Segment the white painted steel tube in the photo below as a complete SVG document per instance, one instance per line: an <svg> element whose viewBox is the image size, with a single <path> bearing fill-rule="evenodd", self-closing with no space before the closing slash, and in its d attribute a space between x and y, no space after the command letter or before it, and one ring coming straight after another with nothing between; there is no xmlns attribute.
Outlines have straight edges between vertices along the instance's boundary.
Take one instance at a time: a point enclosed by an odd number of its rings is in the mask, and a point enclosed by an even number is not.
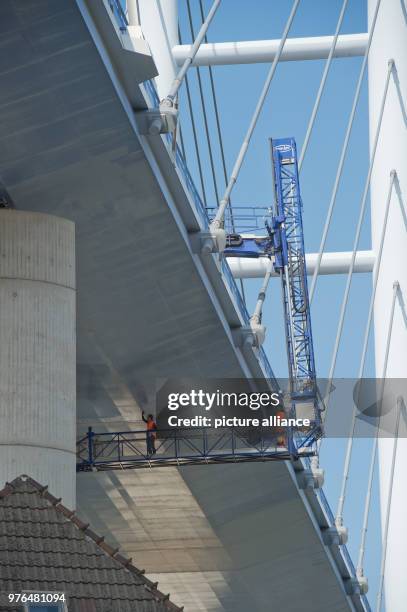
<svg viewBox="0 0 407 612"><path fill-rule="evenodd" d="M143 34L151 50L152 55L158 71L158 75L155 79L155 81L160 99L164 98L170 90L172 84L176 76L178 69L175 63L172 53L172 48L178 44L178 21L177 0L138 0L138 8L140 16L141 26Z"/></svg>
<svg viewBox="0 0 407 612"><path fill-rule="evenodd" d="M70 508L75 508L76 460L76 380L75 311L75 269L74 226L72 222L51 215L11 210L0 210L0 306L0 487L19 475L26 474L46 486Z"/></svg>
<svg viewBox="0 0 407 612"><path fill-rule="evenodd" d="M380 93L390 59L394 59L395 65L391 79L371 183L370 195L371 201L372 243L374 251L378 253L385 211L389 172L395 168L397 176L391 202L387 228L387 237L384 244L376 294L374 314L374 328L376 371L382 372L386 341L385 319L391 305L391 287L394 280L398 280L400 285L399 297L394 318L394 325L388 361L387 374L389 378L407 378L407 332L404 309L407 302L407 231L406 227L407 187L407 8L404 0L384 0L380 9L369 57L369 115L370 135L372 141L380 109ZM407 599L407 582L399 570L405 565L405 553L407 546L407 492L404 475L407 462L407 450L406 427L402 419L395 471L391 520L388 534L386 567L384 576L386 609L392 612L404 612ZM392 455L394 441L389 438L379 439L379 466L383 533L390 479ZM370 26L376 0L368 0Z"/></svg>
<svg viewBox="0 0 407 612"><path fill-rule="evenodd" d="M190 48L190 52L185 59L171 86L167 95L167 100L174 100L176 97L188 70L201 45L202 41L205 37L212 20L220 4L221 0L214 0L210 10L204 20L193 44Z"/></svg>
<svg viewBox="0 0 407 612"><path fill-rule="evenodd" d="M255 259L236 257L228 257L227 261L234 278L263 278L267 270L268 259L266 257ZM323 275L340 274L347 274L352 256L352 252L329 252L323 254L319 273ZM375 258L373 251L358 251L357 253L354 271L361 273L372 272ZM314 272L318 257L317 253L306 254L307 273L310 275ZM275 272L272 276L278 276Z"/></svg>
<svg viewBox="0 0 407 612"><path fill-rule="evenodd" d="M273 61L277 53L280 40L266 40L202 44L193 62L194 66L243 64L256 63L269 63ZM333 36L295 38L287 39L279 61L289 61L326 59L332 46ZM368 36L366 32L357 34L339 35L334 54L334 57L349 57L360 56L364 54ZM177 65L181 66L190 53L191 45L175 45L172 50L173 56Z"/></svg>
<svg viewBox="0 0 407 612"><path fill-rule="evenodd" d="M139 6L138 4L139 0L127 0L126 5L127 5L127 9L128 21L130 26L139 26L140 24L140 13Z"/></svg>

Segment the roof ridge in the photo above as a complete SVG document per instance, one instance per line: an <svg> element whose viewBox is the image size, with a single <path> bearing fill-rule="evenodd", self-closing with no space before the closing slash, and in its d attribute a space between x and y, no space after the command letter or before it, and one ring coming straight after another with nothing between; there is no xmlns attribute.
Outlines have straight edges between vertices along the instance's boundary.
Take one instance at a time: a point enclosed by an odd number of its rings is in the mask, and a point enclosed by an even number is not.
<svg viewBox="0 0 407 612"><path fill-rule="evenodd" d="M80 531L88 537L106 554L116 561L126 570L132 574L143 576L143 579L151 591L153 595L165 605L170 612L182 612L185 607L179 607L169 600L171 594L163 594L157 587L158 583L146 578L144 569L141 570L132 564L132 558L127 558L119 552L119 547L114 548L105 542L105 537L98 534L89 528L90 523L85 523L76 515L76 511L69 509L61 503L61 498L57 498L48 492L48 485L44 486L26 474L22 474L14 479L10 482L6 482L4 488L0 490L0 505L4 498L8 497L21 487L28 484L36 491L60 513L66 518Z"/></svg>

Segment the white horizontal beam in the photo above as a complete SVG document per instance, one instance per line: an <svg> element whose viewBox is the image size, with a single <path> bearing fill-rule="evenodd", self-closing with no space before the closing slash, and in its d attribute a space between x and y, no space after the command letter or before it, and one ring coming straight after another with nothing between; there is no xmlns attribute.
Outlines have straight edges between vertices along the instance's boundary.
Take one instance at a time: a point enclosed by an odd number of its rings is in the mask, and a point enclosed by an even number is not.
<svg viewBox="0 0 407 612"><path fill-rule="evenodd" d="M263 278L267 270L268 257L255 258L229 257L226 259L234 277L241 279L253 278ZM351 261L352 252L333 252L331 253L324 253L322 257L319 273L323 275L340 274L348 273ZM374 264L375 258L373 251L358 251L355 260L354 272L361 273L372 272ZM310 275L314 273L318 255L317 253L306 254L307 273ZM278 276L274 272L273 276Z"/></svg>
<svg viewBox="0 0 407 612"><path fill-rule="evenodd" d="M216 43L202 44L193 61L193 65L197 66L208 65L220 65L262 63L268 63L273 61L278 50L280 39L275 40L268 40ZM322 59L327 58L333 42L333 36L295 38L287 39L283 49L280 61L288 61ZM357 34L343 35L338 37L334 57L351 57L363 55L365 51L368 37L368 33L359 33ZM175 45L173 49L173 56L176 62L180 67L191 52L192 45Z"/></svg>

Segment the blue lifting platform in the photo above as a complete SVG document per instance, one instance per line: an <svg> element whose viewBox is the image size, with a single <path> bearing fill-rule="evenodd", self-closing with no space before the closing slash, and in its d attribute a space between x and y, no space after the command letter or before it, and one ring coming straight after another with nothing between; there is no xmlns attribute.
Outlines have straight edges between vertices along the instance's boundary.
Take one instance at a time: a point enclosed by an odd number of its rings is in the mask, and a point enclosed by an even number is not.
<svg viewBox="0 0 407 612"><path fill-rule="evenodd" d="M239 234L227 234L227 240L225 254L228 257L235 257L256 258L271 254L272 250L272 244L269 236L259 237L243 237Z"/></svg>
<svg viewBox="0 0 407 612"><path fill-rule="evenodd" d="M305 257L304 237L302 217L302 204L298 172L296 143L294 138L270 139L274 190L274 205L269 214L264 216L265 235L259 237L230 233L227 240L226 257L244 257L248 258L265 257L273 258L275 271L281 278L284 312L284 319L292 409L293 414L297 416L309 416L314 425L311 438L318 438L322 433L315 364Z"/></svg>
<svg viewBox="0 0 407 612"><path fill-rule="evenodd" d="M321 423L313 345L310 309L306 268L301 196L298 172L296 144L294 138L270 140L274 180L275 202L272 230L275 257L274 268L280 274L282 286L285 326L291 398L294 413L298 416L306 412L313 414L316 435L321 435Z"/></svg>

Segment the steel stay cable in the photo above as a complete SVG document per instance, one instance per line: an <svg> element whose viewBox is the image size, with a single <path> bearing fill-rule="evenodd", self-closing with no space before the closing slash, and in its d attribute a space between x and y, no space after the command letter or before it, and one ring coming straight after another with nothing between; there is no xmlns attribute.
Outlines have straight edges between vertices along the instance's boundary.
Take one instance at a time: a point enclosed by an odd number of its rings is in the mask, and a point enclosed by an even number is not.
<svg viewBox="0 0 407 612"><path fill-rule="evenodd" d="M238 154L224 194L214 219L211 224L211 229L217 230L221 228L224 219L224 215L231 193L236 182L249 145L252 136L256 126L266 98L286 41L293 20L299 5L300 0L294 0L294 2L275 56L268 74L251 120L246 134Z"/></svg>
<svg viewBox="0 0 407 612"><path fill-rule="evenodd" d="M371 498L375 463L376 459L378 439L381 419L381 414L378 419L371 455L367 488L365 500L364 514L361 534L361 538L357 566L357 576L363 576L363 565L369 516ZM382 402L384 391L384 382L386 377L388 360L390 348L390 343L392 332L395 308L396 300L399 289L399 284L396 280L393 285L393 294L386 347L382 377L381 382L381 390L379 396L379 402Z"/></svg>
<svg viewBox="0 0 407 612"><path fill-rule="evenodd" d="M193 111L191 94L189 84L189 80L186 74L185 79L186 90L189 112L191 120L192 131L193 131L194 146L197 159L198 169L200 179L203 201L206 208L207 205L206 192L204 184L203 174L202 167L199 150L197 135L195 120ZM180 30L178 27L178 33L180 42L182 45L182 39Z"/></svg>
<svg viewBox="0 0 407 612"><path fill-rule="evenodd" d="M212 67L209 64L208 69L211 90L214 109L215 119L222 165L224 179L226 188L228 180L228 177L226 165L226 159L224 149L222 133L221 129L220 118L216 94L215 85ZM229 205L231 224L233 232L236 232L235 226L232 203L229 197ZM242 296L244 304L246 304L246 299L243 279L240 279L239 283L241 288ZM199 0L200 11L202 23L204 22L204 12L202 0ZM206 44L208 41L207 35L205 34L204 40ZM218 205L218 198L217 203Z"/></svg>
<svg viewBox="0 0 407 612"><path fill-rule="evenodd" d="M382 121L389 84L392 71L395 62L391 59L388 64L388 70L380 108L379 117L372 149L370 163L360 207L359 217L356 230L350 265L341 308L337 331L330 369L328 376L327 390L331 388L334 373L339 349L350 291L351 283L354 271L355 260L365 213L367 198L370 186L370 181L373 168ZM330 395L328 395L325 405L325 415L328 410L330 402ZM318 452L322 443L322 438L317 441Z"/></svg>
<svg viewBox="0 0 407 612"><path fill-rule="evenodd" d="M217 101L216 96L214 80L212 66L208 65L208 69L210 80L211 90L213 101L218 138L222 164L223 173L225 182L225 187L227 186L228 178L226 165L226 161L223 143L223 139L221 130L220 119ZM204 19L202 0L199 0L201 16L202 19ZM234 230L233 221L233 215L232 217L232 226ZM205 42L207 42L207 36L205 36Z"/></svg>
<svg viewBox="0 0 407 612"><path fill-rule="evenodd" d="M363 196L361 201L359 217L356 230L352 254L351 261L347 277L347 281L343 298L335 343L333 352L331 365L328 377L328 389L333 378L344 322L354 268L357 250L358 246L365 213L368 193L370 187L370 183L381 127L388 90L390 78L394 63L393 60L390 60L387 73L385 85L380 108L379 117L372 149L368 173L366 178ZM329 397L326 403L329 404Z"/></svg>
<svg viewBox="0 0 407 612"><path fill-rule="evenodd" d="M359 99L366 66L377 19L378 12L382 0L378 0L373 17L363 61L359 76L351 111L343 144L330 202L324 227L319 250L316 264L312 279L310 291L310 304L314 295L322 258L336 200L338 190L343 170L344 164L354 120Z"/></svg>
<svg viewBox="0 0 407 612"><path fill-rule="evenodd" d="M347 6L349 0L344 0L342 6L338 20L332 43L323 73L310 119L308 125L298 164L298 170L301 171L302 166L308 146L311 135L322 96L336 47L339 34Z"/></svg>
<svg viewBox="0 0 407 612"><path fill-rule="evenodd" d="M216 200L217 202L219 200L219 196L217 182L212 149L209 130L208 120L204 98L203 94L203 90L200 69L198 66L196 69L202 110L205 131L209 155L210 164L213 183ZM187 8L190 30L193 39L195 35L190 4L190 0L186 0L187 4Z"/></svg>
<svg viewBox="0 0 407 612"><path fill-rule="evenodd" d="M250 320L256 324L261 324L262 318L262 309L266 296L267 290L269 283L273 270L273 262L270 258L260 291L259 292L254 312Z"/></svg>
<svg viewBox="0 0 407 612"><path fill-rule="evenodd" d="M372 291L365 330L365 334L358 375L358 380L362 379L364 371L372 319L381 262L384 243L385 239L390 206L396 174L395 169L390 172L390 182L386 204L382 231L373 276ZM347 444L341 488L338 504L338 507L335 521L337 525L342 525L343 521L343 511L345 502L347 485L349 477L350 464L353 446L354 434L356 424L357 408L360 392L360 385L357 397L354 403L350 431Z"/></svg>
<svg viewBox="0 0 407 612"><path fill-rule="evenodd" d="M214 0L214 1L208 14L198 33L197 37L194 42L182 66L178 72L170 88L169 92L161 104L173 106L175 99L187 72L195 57L211 22L220 4L221 0Z"/></svg>
<svg viewBox="0 0 407 612"><path fill-rule="evenodd" d="M185 163L187 163L185 148L185 146L182 129L181 130L181 125L179 122L179 128L180 140L182 156L183 156Z"/></svg>
<svg viewBox="0 0 407 612"><path fill-rule="evenodd" d="M379 587L377 597L376 608L376 612L380 612L383 594L383 589L385 569L387 556L387 550L388 534L390 522L391 504L392 500L395 468L399 435L399 428L401 412L403 403L401 398L398 398L397 403L398 408L397 415L395 433L395 439L393 448L391 468L390 469L390 476L389 489L386 512L385 525L382 544L382 557L380 571Z"/></svg>

